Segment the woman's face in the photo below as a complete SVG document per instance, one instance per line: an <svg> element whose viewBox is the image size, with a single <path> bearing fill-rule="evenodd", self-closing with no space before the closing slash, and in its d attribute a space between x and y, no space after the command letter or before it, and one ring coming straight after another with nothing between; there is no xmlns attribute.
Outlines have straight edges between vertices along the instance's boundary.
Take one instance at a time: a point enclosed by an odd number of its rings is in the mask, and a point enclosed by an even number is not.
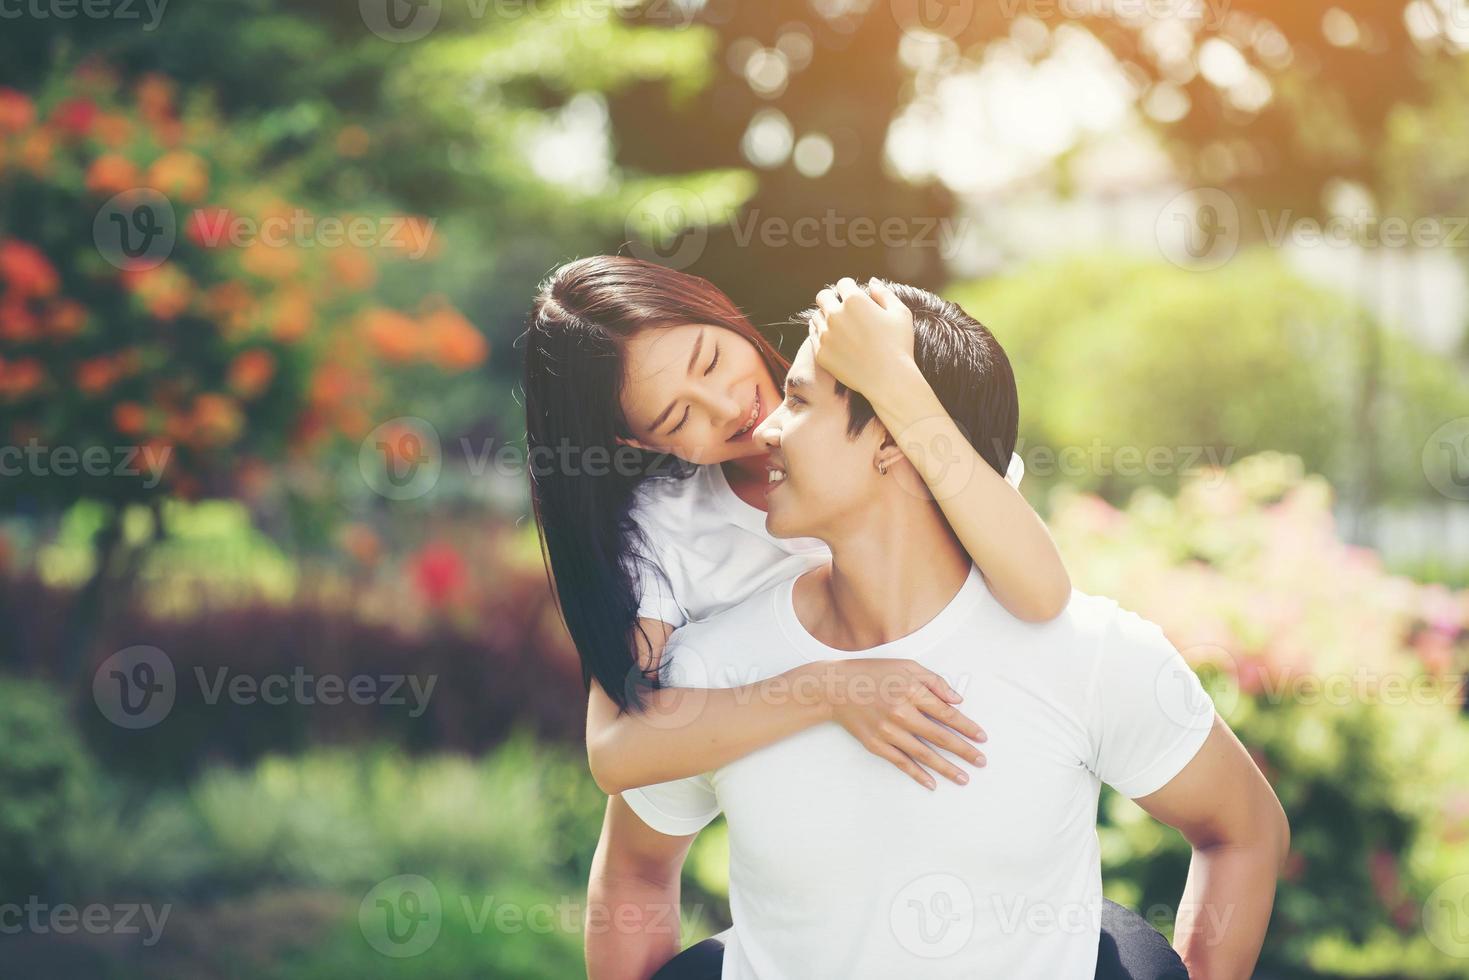
<svg viewBox="0 0 1469 980"><path fill-rule="evenodd" d="M646 450L669 453L695 464L718 463L763 453L765 449L751 437L755 428L779 403L776 382L755 346L735 331L714 325L686 324L641 330L625 344L622 410L634 436L626 442Z"/></svg>

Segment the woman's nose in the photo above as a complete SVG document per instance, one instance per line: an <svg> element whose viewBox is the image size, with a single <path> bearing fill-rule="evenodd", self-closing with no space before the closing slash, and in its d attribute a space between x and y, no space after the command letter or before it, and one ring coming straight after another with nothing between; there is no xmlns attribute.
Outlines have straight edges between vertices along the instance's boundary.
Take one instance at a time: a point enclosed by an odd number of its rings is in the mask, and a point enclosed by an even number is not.
<svg viewBox="0 0 1469 980"><path fill-rule="evenodd" d="M723 426L742 420L744 415L748 410L748 406L743 405L730 392L710 393L707 399L707 407L712 420L718 425Z"/></svg>

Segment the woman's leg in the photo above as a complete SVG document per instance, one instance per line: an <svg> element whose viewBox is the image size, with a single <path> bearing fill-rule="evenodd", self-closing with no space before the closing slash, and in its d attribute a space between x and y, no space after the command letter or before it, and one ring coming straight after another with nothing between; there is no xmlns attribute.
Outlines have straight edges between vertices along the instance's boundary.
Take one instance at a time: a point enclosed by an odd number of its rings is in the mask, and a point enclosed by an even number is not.
<svg viewBox="0 0 1469 980"><path fill-rule="evenodd" d="M1181 959L1162 934L1136 913L1108 900L1104 902L1101 917L1101 931L1096 980L1187 980L1188 973Z"/></svg>
<svg viewBox="0 0 1469 980"><path fill-rule="evenodd" d="M657 971L650 980L720 980L724 953L724 938L727 933L720 933L684 949Z"/></svg>

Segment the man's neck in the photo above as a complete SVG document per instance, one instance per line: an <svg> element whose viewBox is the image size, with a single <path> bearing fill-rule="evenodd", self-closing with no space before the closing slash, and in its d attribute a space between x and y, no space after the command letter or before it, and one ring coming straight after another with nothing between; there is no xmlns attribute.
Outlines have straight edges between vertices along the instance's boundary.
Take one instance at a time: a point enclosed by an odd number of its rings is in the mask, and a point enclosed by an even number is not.
<svg viewBox="0 0 1469 980"><path fill-rule="evenodd" d="M885 501L849 529L825 536L833 556L830 567L802 578L794 598L798 617L812 635L830 647L847 650L866 650L913 633L934 618L958 594L973 563L933 504L910 497Z"/></svg>

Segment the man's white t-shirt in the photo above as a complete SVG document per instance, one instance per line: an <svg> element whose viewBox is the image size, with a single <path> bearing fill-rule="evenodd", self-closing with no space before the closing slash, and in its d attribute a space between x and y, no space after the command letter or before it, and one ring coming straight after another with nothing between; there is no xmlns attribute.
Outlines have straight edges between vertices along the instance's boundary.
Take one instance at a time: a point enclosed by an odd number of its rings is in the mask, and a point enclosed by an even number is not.
<svg viewBox="0 0 1469 980"><path fill-rule="evenodd" d="M1098 948L1101 887L1096 815L1103 780L1133 799L1153 793L1178 774L1202 746L1213 722L1213 707L1195 676L1159 628L1107 599L1074 592L1066 611L1048 624L1025 624L1004 611L974 568L957 595L933 620L905 638L865 651L841 651L823 645L807 632L794 614L791 579L702 624L689 625L670 639L671 683L683 687L723 688L749 684L812 660L864 657L911 658L945 677L964 698L961 709L987 729L986 768L959 763L972 777L964 787L940 778L932 792L867 750L834 722L818 725L708 774L625 792L622 797L653 828L669 835L693 835L723 810L729 829L732 928L722 971L724 980L889 980L901 977L1019 980L1084 980L1093 976Z"/></svg>
<svg viewBox="0 0 1469 980"><path fill-rule="evenodd" d="M639 596L639 617L661 620L675 627L708 619L773 586L830 561L830 550L818 538L775 538L765 528L766 513L737 497L718 464L701 465L687 478L656 478L645 481L639 488L632 514L646 545L630 562ZM1013 453L1005 479L1018 488L1025 469L1019 456Z"/></svg>

